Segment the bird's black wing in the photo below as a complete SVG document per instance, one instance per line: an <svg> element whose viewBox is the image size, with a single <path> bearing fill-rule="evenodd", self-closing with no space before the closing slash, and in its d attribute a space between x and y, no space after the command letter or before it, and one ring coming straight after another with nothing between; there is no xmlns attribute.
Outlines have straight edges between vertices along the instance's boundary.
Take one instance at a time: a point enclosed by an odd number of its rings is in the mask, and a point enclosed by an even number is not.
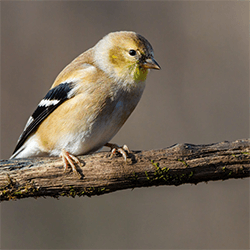
<svg viewBox="0 0 250 250"><path fill-rule="evenodd" d="M72 97L73 97L72 90L74 89L74 85L76 85L72 82L64 82L53 88L49 90L49 91L39 104L37 108L31 116L28 121L23 132L20 136L14 151L13 154L22 146L31 133L33 133L46 118L58 107L64 102Z"/></svg>

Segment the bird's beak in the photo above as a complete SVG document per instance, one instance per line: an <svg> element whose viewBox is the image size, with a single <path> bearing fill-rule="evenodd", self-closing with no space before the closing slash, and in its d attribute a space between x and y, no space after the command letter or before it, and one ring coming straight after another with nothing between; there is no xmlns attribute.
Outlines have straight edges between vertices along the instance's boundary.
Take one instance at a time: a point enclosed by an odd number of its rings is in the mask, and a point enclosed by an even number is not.
<svg viewBox="0 0 250 250"><path fill-rule="evenodd" d="M153 69L155 69L160 70L161 68L159 64L153 59L155 58L149 58L147 59L146 59L143 65L144 68Z"/></svg>

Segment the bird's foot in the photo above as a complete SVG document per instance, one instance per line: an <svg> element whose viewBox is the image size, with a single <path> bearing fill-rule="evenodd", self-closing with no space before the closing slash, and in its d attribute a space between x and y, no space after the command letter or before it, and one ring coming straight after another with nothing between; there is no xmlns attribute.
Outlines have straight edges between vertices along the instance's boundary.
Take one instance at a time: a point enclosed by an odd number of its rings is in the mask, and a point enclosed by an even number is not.
<svg viewBox="0 0 250 250"><path fill-rule="evenodd" d="M116 144L110 143L106 143L105 145L106 147L110 147L111 149L111 158L113 157L116 152L118 152L122 155L125 160L126 162L127 160L128 153L130 153L130 151L127 145L124 145L121 147Z"/></svg>
<svg viewBox="0 0 250 250"><path fill-rule="evenodd" d="M83 165L81 163L77 157L73 155L68 153L65 149L62 149L60 156L62 158L64 165L64 171L66 171L66 169L67 171L69 164L72 169L72 171L78 175L81 175L77 169L75 164L78 164L79 166Z"/></svg>

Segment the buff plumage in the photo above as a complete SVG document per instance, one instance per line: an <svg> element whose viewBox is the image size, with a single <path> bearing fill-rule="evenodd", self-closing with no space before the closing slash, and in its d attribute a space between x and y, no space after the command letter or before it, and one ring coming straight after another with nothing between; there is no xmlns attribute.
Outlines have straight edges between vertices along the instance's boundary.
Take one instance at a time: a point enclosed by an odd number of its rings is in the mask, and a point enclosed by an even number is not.
<svg viewBox="0 0 250 250"><path fill-rule="evenodd" d="M149 42L142 36L134 32L121 31L110 33L102 39L92 48L80 55L67 66L63 70L57 77L48 93L38 105L38 107L29 119L24 130L19 139L17 145L11 158L21 158L41 156L61 156L64 162L65 169L69 163L74 171L76 171L75 163L80 164L79 159L75 156L92 153L106 145L116 149L115 144L108 143L121 127L135 108L140 99L145 87L145 82L149 69L161 69L154 58L153 49Z"/></svg>

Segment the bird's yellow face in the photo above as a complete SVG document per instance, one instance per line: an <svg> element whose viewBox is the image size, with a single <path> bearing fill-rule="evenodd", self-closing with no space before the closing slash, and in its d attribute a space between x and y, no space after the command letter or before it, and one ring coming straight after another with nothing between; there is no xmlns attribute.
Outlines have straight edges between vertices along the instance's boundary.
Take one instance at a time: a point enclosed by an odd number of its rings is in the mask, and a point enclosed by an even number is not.
<svg viewBox="0 0 250 250"><path fill-rule="evenodd" d="M138 82L145 81L148 73L149 69L160 69L160 67L154 59L153 49L149 42L143 37L133 32L122 32L118 33L113 33L109 34L108 39L104 39L105 43L105 49L101 51L106 54L106 58L103 61L105 60L105 71L108 71L117 78L127 81L132 82L130 81Z"/></svg>
<svg viewBox="0 0 250 250"><path fill-rule="evenodd" d="M135 49L127 49L123 47L117 46L110 50L109 57L109 59L111 63L114 67L117 73L120 77L127 76L125 75L133 76L134 81L145 81L148 73L148 69L143 67L143 64L140 63L140 57L143 55L139 50ZM132 45L128 47L132 48Z"/></svg>
<svg viewBox="0 0 250 250"><path fill-rule="evenodd" d="M114 45L110 48L109 53L109 60L115 69L117 73L120 77L132 77L134 81L145 81L148 73L148 68L160 69L159 65L156 62L153 57L153 50L151 46L148 41L144 38L138 35L133 35L121 37L116 37L112 40Z"/></svg>

